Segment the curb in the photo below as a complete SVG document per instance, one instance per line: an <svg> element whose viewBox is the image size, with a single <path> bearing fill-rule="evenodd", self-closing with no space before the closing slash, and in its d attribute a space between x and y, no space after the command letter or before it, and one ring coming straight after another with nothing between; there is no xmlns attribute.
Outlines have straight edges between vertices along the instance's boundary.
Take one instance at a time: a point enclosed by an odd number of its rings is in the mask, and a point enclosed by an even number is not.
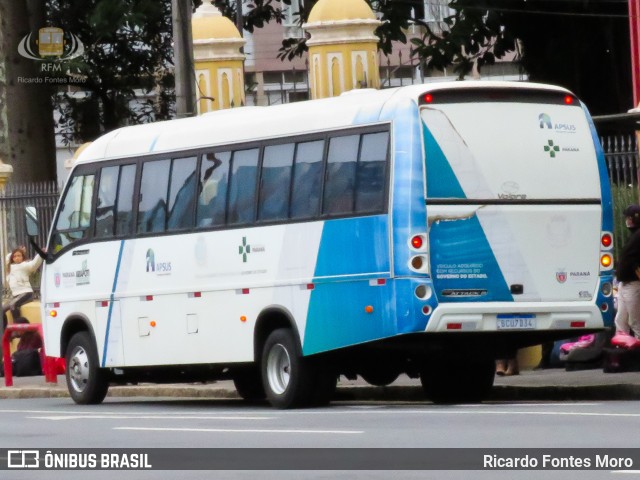
<svg viewBox="0 0 640 480"><path fill-rule="evenodd" d="M515 401L622 400L640 400L640 385L615 384L613 385L567 386L494 386L487 401ZM241 399L234 388L213 387L204 385L173 385L169 386L155 385L115 386L109 389L108 397L122 398L143 397L195 398L208 399ZM337 401L369 401L422 402L426 401L422 388L417 386L395 386L383 387L361 386L338 387L333 399ZM61 386L41 387L0 387L0 399L53 398L69 397L66 388Z"/></svg>

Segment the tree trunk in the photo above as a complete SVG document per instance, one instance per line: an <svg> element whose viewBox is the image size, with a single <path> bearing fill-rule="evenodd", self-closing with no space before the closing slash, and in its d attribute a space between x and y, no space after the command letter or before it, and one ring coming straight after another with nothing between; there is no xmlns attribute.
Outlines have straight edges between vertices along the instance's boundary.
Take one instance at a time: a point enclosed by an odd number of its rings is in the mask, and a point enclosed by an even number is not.
<svg viewBox="0 0 640 480"><path fill-rule="evenodd" d="M23 57L18 52L18 46L23 37L31 33L37 36L37 30L45 25L45 0L27 0L0 2L0 158L13 167L13 175L11 181L15 183L56 179L56 154L51 96L54 91L52 87L44 83L28 83L29 79L43 77L39 71L44 62Z"/></svg>

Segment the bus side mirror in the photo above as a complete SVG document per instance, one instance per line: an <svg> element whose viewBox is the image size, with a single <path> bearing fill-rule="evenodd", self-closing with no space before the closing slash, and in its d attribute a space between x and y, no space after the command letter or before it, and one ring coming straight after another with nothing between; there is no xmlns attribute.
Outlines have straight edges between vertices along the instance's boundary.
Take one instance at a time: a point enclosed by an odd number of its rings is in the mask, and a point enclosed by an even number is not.
<svg viewBox="0 0 640 480"><path fill-rule="evenodd" d="M30 237L37 237L39 234L39 224L37 215L37 211L36 207L32 206L27 206L25 209L25 223L27 235Z"/></svg>

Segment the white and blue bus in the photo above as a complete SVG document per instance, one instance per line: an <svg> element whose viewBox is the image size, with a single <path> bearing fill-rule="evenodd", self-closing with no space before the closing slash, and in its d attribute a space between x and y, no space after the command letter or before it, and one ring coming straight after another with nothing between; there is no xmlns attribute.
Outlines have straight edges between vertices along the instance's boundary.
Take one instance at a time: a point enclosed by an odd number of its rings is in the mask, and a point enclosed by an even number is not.
<svg viewBox="0 0 640 480"><path fill-rule="evenodd" d="M494 361L526 346L600 330L612 323L612 202L604 159L591 118L582 103L568 90L539 84L498 82L458 82L350 92L335 98L266 107L246 107L210 113L198 117L125 128L104 135L84 150L70 175L51 228L42 282L45 346L49 355L66 357L68 389L76 403L101 403L111 383L233 379L240 395L248 399L265 398L278 409L329 402L339 375L362 377L373 385L387 385L403 373L420 380L428 397L437 402L482 400L493 385Z"/></svg>

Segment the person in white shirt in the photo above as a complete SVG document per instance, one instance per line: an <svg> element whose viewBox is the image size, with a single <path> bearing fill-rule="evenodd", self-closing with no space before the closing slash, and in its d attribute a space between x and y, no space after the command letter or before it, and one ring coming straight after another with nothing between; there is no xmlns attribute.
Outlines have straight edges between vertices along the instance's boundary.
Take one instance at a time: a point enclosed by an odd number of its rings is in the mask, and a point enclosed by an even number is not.
<svg viewBox="0 0 640 480"><path fill-rule="evenodd" d="M7 275L6 279L11 292L11 300L3 305L3 330L7 323L6 312L10 310L14 319L20 317L20 307L33 299L34 293L29 279L30 275L38 269L42 263L42 258L38 256L31 260L26 260L26 247L18 247L11 252L7 259Z"/></svg>

